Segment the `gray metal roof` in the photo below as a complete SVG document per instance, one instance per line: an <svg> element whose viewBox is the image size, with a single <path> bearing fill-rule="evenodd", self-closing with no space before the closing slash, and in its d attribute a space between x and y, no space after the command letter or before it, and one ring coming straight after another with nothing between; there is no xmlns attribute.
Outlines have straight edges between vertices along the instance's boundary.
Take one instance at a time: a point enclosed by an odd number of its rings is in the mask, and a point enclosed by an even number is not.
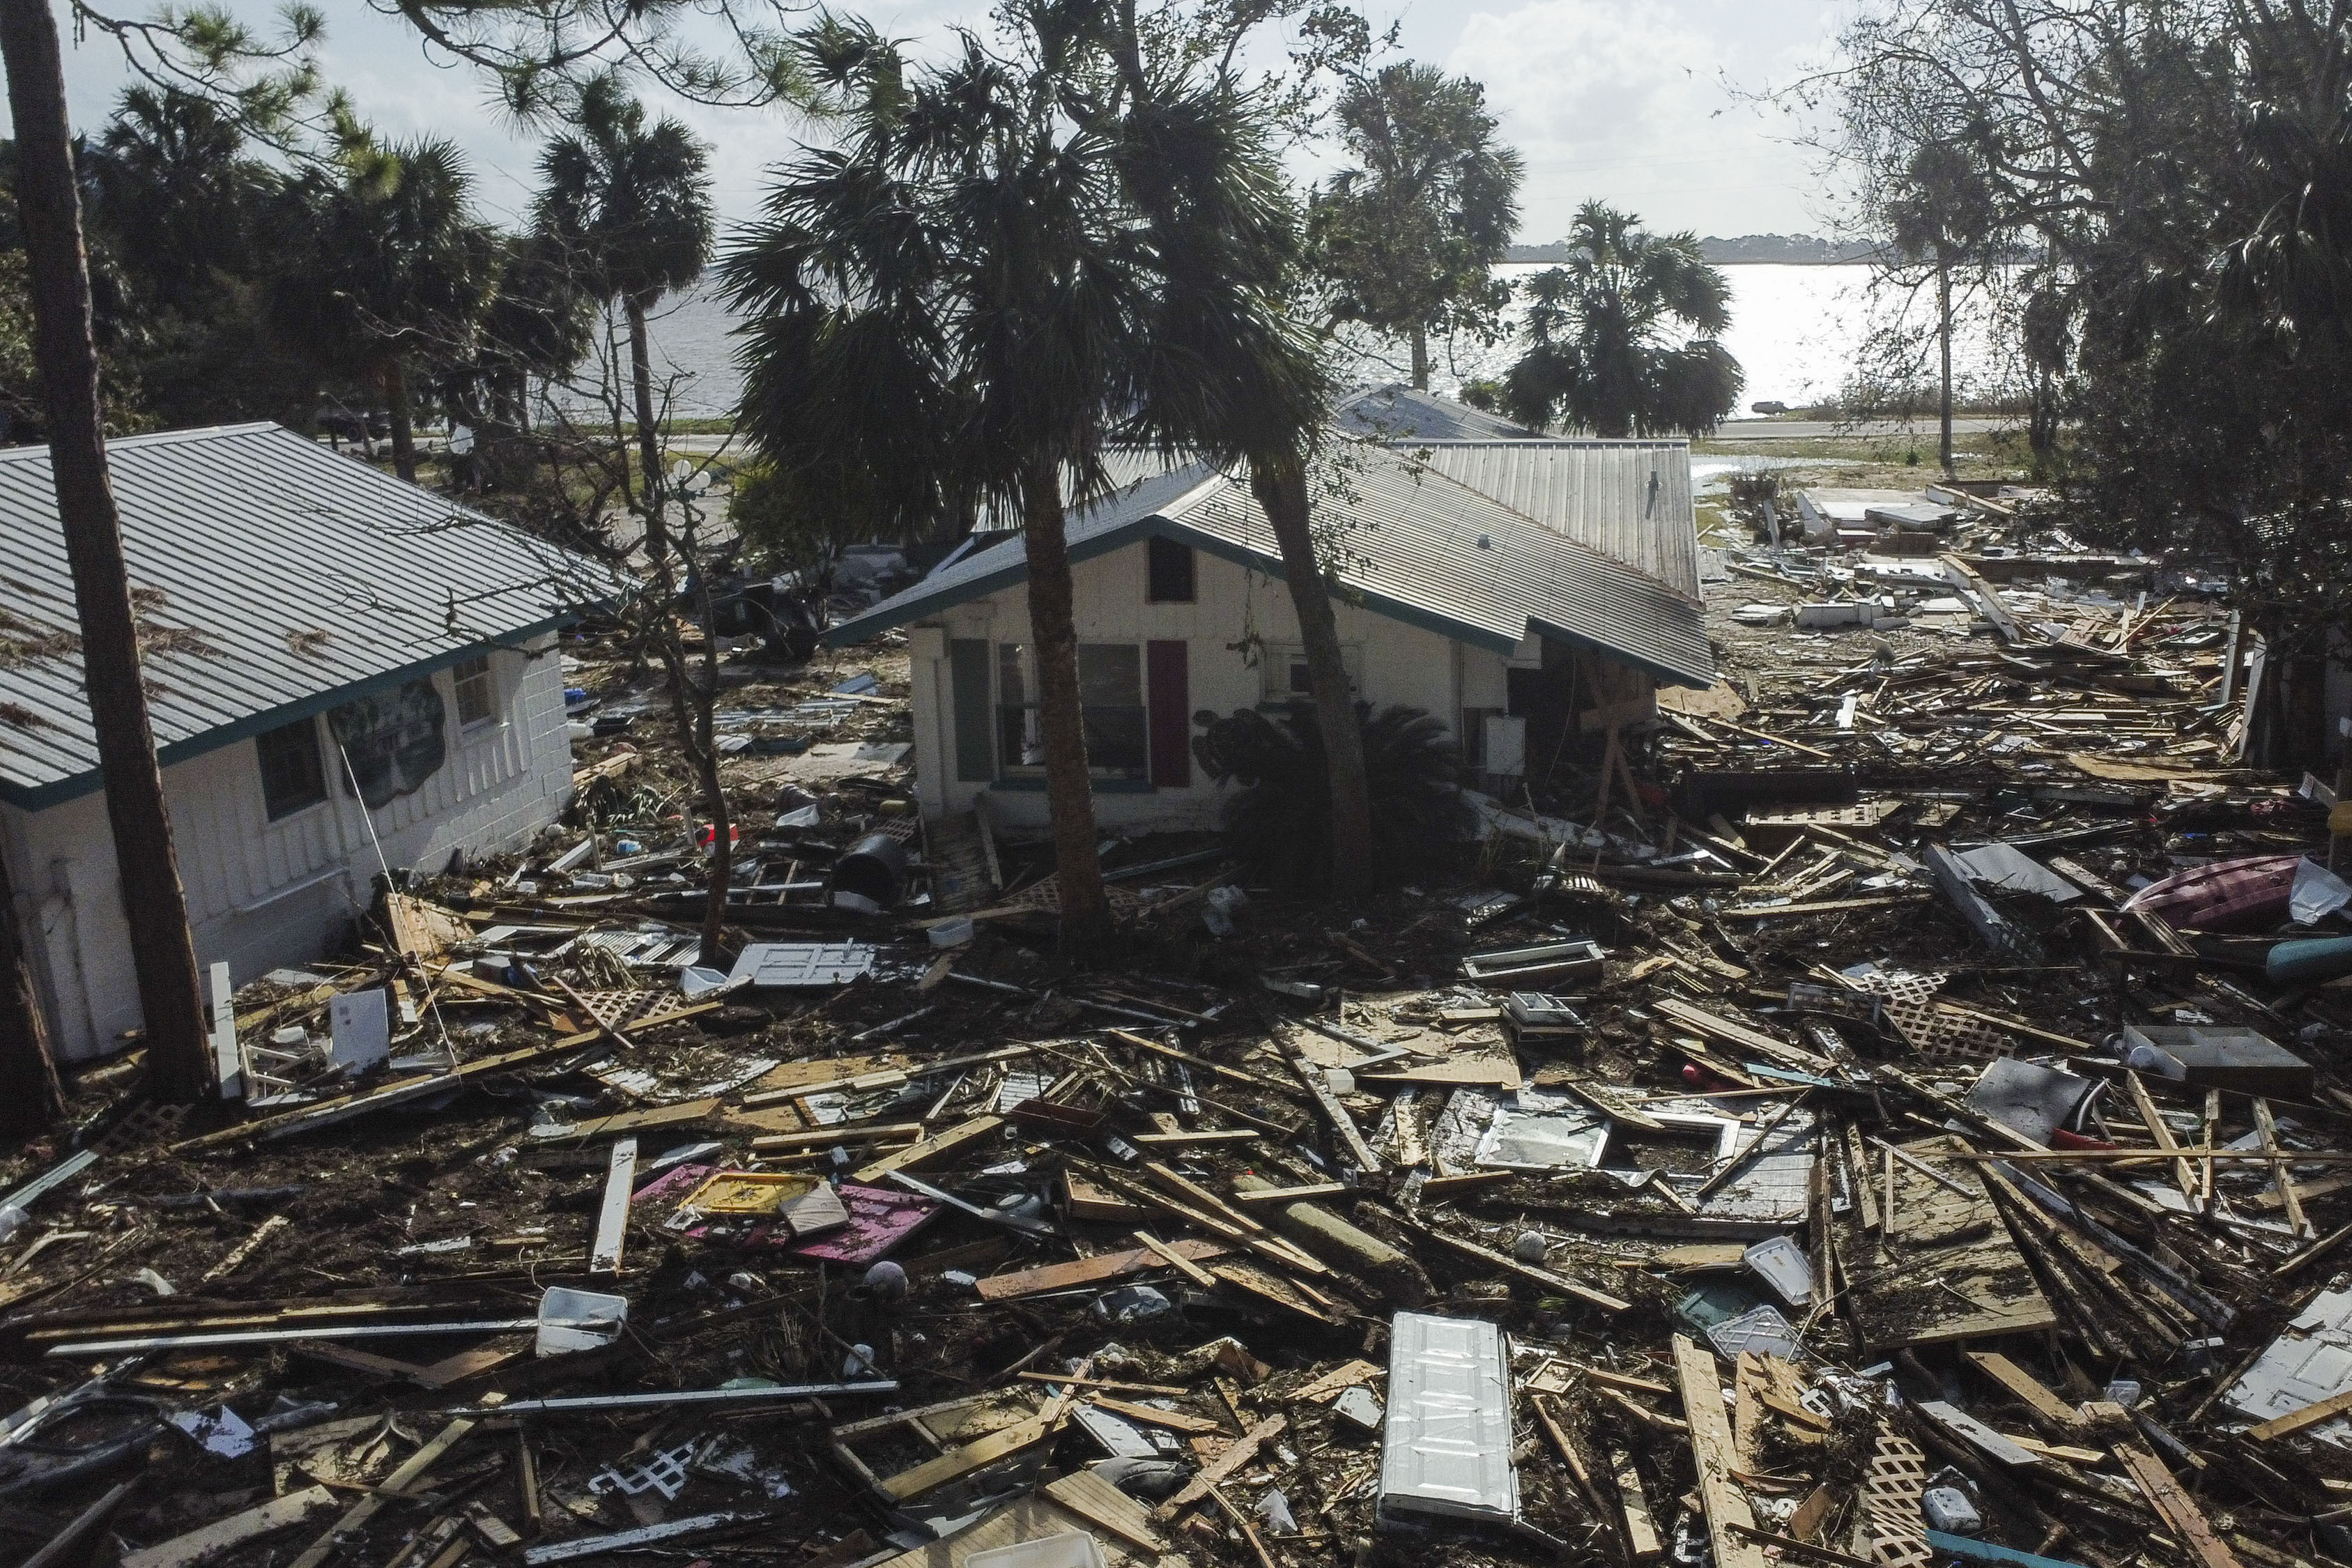
<svg viewBox="0 0 2352 1568"><path fill-rule="evenodd" d="M1617 560L1637 567L1694 599L1702 597L1687 441L1658 440L1429 441L1412 445L1411 453L1442 473Z"/></svg>
<svg viewBox="0 0 2352 1568"><path fill-rule="evenodd" d="M1341 399L1335 409L1336 423L1351 434L1377 440L1500 440L1530 442L1554 439L1461 402L1396 383L1359 392Z"/></svg>
<svg viewBox="0 0 2352 1568"><path fill-rule="evenodd" d="M1588 647L1685 685L1709 686L1716 675L1700 603L1637 567L1610 557L1392 449L1363 445L1321 505L1343 512L1346 562L1339 577L1373 611L1496 651L1509 652L1532 631ZM1280 578L1282 562L1270 526L1244 485L1196 463L1146 480L1070 519L1067 539L1074 562L1109 552L1157 532ZM827 633L828 643L846 644L1024 580L1026 559L1017 537L975 552Z"/></svg>
<svg viewBox="0 0 2352 1568"><path fill-rule="evenodd" d="M108 444L132 592L141 601L143 656L155 741L166 764L461 659L488 643L543 630L620 588L610 570L391 477L276 425L257 424L138 436ZM73 593L46 446L0 449L0 522L8 544L0 566L0 798L33 810L99 787L97 750L83 685Z"/></svg>

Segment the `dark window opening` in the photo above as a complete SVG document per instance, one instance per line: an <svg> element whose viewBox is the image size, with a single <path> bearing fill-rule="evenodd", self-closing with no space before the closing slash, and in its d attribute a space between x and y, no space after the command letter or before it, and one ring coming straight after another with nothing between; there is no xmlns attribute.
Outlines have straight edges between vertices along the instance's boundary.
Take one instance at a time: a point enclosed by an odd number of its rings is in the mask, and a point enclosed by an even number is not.
<svg viewBox="0 0 2352 1568"><path fill-rule="evenodd" d="M272 822L322 802L327 798L326 783L314 719L307 718L255 738L267 816Z"/></svg>
<svg viewBox="0 0 2352 1568"><path fill-rule="evenodd" d="M1155 535L1148 540L1148 603L1194 603L1196 598L1196 557L1193 549L1176 541Z"/></svg>

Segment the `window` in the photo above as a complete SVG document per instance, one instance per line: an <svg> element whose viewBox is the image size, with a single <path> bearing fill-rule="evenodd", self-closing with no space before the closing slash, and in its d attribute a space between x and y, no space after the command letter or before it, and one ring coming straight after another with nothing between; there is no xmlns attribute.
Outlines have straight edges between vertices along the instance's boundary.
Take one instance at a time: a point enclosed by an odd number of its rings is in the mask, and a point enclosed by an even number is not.
<svg viewBox="0 0 2352 1568"><path fill-rule="evenodd" d="M1076 650L1085 742L1091 773L1097 779L1145 781L1149 779L1148 723L1142 684L1142 650L1135 644L1081 644ZM1031 652L1025 645L1003 644L997 649L998 747L1002 768L1008 773L1041 773L1045 763Z"/></svg>
<svg viewBox="0 0 2352 1568"><path fill-rule="evenodd" d="M256 747L268 819L276 821L324 801L328 795L314 719L307 718L257 737Z"/></svg>
<svg viewBox="0 0 2352 1568"><path fill-rule="evenodd" d="M1195 553L1192 548L1176 541L1155 535L1147 540L1148 584L1147 598L1150 603L1194 603L1196 598Z"/></svg>
<svg viewBox="0 0 2352 1568"><path fill-rule="evenodd" d="M1273 705L1311 705L1314 700L1312 680L1304 648L1298 646L1267 645L1263 654L1264 702ZM1343 646L1342 654L1351 692L1361 693L1361 650L1358 647Z"/></svg>
<svg viewBox="0 0 2352 1568"><path fill-rule="evenodd" d="M496 686L489 658L486 655L460 661L453 668L457 715L461 729L493 721L499 714Z"/></svg>

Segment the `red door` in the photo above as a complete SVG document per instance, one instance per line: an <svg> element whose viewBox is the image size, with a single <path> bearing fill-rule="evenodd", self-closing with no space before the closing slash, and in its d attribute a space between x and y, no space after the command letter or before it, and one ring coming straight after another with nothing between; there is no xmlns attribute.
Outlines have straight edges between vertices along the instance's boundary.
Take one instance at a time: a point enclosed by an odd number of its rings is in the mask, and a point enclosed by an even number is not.
<svg viewBox="0 0 2352 1568"><path fill-rule="evenodd" d="M1191 782L1189 673L1189 643L1180 640L1149 641L1147 651L1150 783L1159 787L1188 787Z"/></svg>

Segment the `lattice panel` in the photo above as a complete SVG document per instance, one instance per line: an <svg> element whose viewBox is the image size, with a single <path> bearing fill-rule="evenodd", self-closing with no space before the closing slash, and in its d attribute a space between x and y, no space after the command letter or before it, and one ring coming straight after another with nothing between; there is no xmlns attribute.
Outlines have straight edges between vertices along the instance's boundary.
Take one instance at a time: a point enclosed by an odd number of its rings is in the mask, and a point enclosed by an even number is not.
<svg viewBox="0 0 2352 1568"><path fill-rule="evenodd" d="M190 1109L187 1105L144 1102L134 1109L91 1146L103 1155L158 1142L173 1134Z"/></svg>
<svg viewBox="0 0 2352 1568"><path fill-rule="evenodd" d="M1948 975L1942 972L1876 971L1858 978L1854 983L1864 990L1896 1001L1923 1005L1948 982Z"/></svg>
<svg viewBox="0 0 2352 1568"><path fill-rule="evenodd" d="M1921 1568L1935 1556L1926 1539L1919 1504L1928 1474L1926 1454L1917 1445L1899 1436L1883 1433L1863 1481L1860 1501L1860 1526L1872 1558L1887 1568Z"/></svg>
<svg viewBox="0 0 2352 1568"><path fill-rule="evenodd" d="M1915 1003L1891 999L1885 1005L1886 1016L1903 1040L1919 1056L1932 1061L1973 1060L2012 1054L2015 1044L2008 1034L1989 1024L1931 1001Z"/></svg>
<svg viewBox="0 0 2352 1568"><path fill-rule="evenodd" d="M650 988L631 987L607 990L583 990L576 993L597 1020L608 1028L624 1029L651 1010L655 1003L662 998L662 994Z"/></svg>

